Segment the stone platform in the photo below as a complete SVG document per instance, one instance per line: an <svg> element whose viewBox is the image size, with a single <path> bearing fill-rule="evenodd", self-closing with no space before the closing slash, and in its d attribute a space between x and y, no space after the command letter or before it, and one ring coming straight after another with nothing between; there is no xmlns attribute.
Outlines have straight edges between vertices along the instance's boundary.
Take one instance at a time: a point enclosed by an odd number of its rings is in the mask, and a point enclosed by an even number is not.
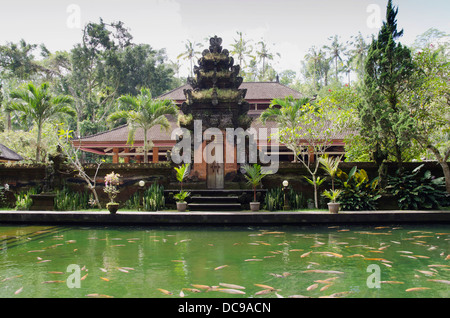
<svg viewBox="0 0 450 318"><path fill-rule="evenodd" d="M296 225L319 224L346 224L415 223L450 223L450 211L373 211L343 212L332 214L326 211L314 212L291 212L287 211L273 212L260 212L234 211L212 212L207 211L199 212L128 212L120 211L113 215L108 212L50 211L0 211L0 223L18 223L29 224L33 223L48 224L87 224L102 225L106 224L127 225L131 224L142 225L247 225Z"/></svg>

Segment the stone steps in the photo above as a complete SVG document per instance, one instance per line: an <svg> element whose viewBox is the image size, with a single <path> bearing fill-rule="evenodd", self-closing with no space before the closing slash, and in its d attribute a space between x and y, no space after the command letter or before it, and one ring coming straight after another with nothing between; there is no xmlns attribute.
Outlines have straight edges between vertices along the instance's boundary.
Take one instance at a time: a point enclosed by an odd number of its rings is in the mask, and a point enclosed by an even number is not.
<svg viewBox="0 0 450 318"><path fill-rule="evenodd" d="M191 202L187 204L189 211L236 211L242 209L241 203L239 201L239 197L232 192L221 190L203 190L201 191L193 191L191 198Z"/></svg>

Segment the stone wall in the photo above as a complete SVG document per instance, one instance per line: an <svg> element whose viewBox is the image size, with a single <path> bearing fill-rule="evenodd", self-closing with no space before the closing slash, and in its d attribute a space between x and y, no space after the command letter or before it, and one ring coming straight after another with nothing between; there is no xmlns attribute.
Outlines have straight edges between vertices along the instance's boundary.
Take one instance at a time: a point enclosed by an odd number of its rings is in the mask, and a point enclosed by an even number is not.
<svg viewBox="0 0 450 318"><path fill-rule="evenodd" d="M107 197L103 190L104 176L113 171L121 175L120 193L117 200L123 203L139 189L139 180L145 180L147 187L154 182L158 182L167 190L179 190L179 184L175 178L174 164L165 163L135 164L112 164L108 163L100 166L97 176L97 192L101 201L106 202ZM11 190L8 194L8 199L14 201L13 194L36 186L43 187L48 179L48 165L22 165L18 164L12 165L0 164L0 185L9 184ZM283 180L288 180L290 185L298 192L302 192L307 198L313 198L313 189L303 176L310 177L308 170L298 163L281 163L278 172L263 179L263 188L269 189L281 186ZM61 171L53 176L52 182L57 185L65 184L75 191L88 191L85 181L78 176L76 171L65 166ZM359 163L341 163L339 168L348 173L355 165L360 169L365 169L371 179L377 176L377 167L374 163L363 162ZM430 170L435 177L444 176L440 165L435 162L427 162L425 163L404 163L405 170L411 171L421 164L425 165L422 171ZM232 182L226 182L225 189L249 189L243 176L238 173ZM206 186L204 181L199 181L194 178L186 181L183 189L204 189ZM93 177L98 165L86 165L85 168L88 174ZM394 174L398 166L394 163L388 163L388 174ZM328 180L320 187L321 191L331 186ZM325 177L324 171L320 169L319 176Z"/></svg>

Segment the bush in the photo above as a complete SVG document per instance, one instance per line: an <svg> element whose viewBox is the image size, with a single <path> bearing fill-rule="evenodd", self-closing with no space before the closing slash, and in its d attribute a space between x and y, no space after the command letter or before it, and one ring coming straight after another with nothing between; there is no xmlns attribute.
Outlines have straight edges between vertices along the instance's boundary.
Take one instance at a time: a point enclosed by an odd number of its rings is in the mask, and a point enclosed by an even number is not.
<svg viewBox="0 0 450 318"><path fill-rule="evenodd" d="M164 187L156 183L154 183L148 188L144 191L142 198L142 205L140 201L140 195L138 191L128 200L125 203L126 208L134 210L153 211L157 211L164 210L165 206Z"/></svg>
<svg viewBox="0 0 450 318"><path fill-rule="evenodd" d="M16 200L15 205L16 210L29 210L33 202L31 195L36 194L38 193L38 189L39 188L35 187L25 191L21 191L20 193L16 194L15 195Z"/></svg>
<svg viewBox="0 0 450 318"><path fill-rule="evenodd" d="M388 185L385 189L393 195L397 202L400 209L438 209L438 208L450 205L450 199L449 195L446 191L444 177L437 178L433 177L428 169L421 178L418 176L423 165L420 165L410 173L403 171L397 170L396 175L388 177Z"/></svg>
<svg viewBox="0 0 450 318"><path fill-rule="evenodd" d="M378 182L378 177L377 177L370 181L366 171L363 169L358 170L356 165L351 170L348 175L339 168L337 172L337 181L338 187L343 190L339 196L339 200L342 210L352 211L371 210L376 210L376 205L377 201L381 196L377 188Z"/></svg>
<svg viewBox="0 0 450 318"><path fill-rule="evenodd" d="M284 205L284 196L283 187L276 188L270 189L267 193L265 197L265 209L271 211L282 210ZM302 209L306 207L306 200L302 193L298 194L289 186L288 198L289 204L292 210Z"/></svg>
<svg viewBox="0 0 450 318"><path fill-rule="evenodd" d="M54 203L55 210L62 211L68 211L83 210L91 208L89 203L90 197L88 193L84 192L81 193L72 191L65 187L61 190L57 190L55 200L55 205Z"/></svg>

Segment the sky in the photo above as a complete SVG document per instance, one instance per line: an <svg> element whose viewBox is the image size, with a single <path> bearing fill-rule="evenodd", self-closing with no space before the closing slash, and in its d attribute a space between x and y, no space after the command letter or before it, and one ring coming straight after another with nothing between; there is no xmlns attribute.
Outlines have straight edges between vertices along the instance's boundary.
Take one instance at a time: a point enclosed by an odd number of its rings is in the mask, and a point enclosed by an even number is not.
<svg viewBox="0 0 450 318"><path fill-rule="evenodd" d="M122 21L132 34L134 43L150 44L154 49L166 48L169 60L176 61L178 55L183 52L186 40L203 43L207 48L206 38L216 35L223 39L223 47L231 50L231 44L238 38L237 31L242 32L245 39L252 40L255 45L262 39L268 44L271 51L280 53L281 57L277 57L273 66L278 73L289 68L299 73L303 57L312 46L320 47L329 43L328 38L338 34L343 43L360 32L364 36L376 35L379 30L379 25L385 18L387 0L223 0L0 0L0 45L25 39L28 43L37 44L44 43L50 51L68 50L81 41L83 27L90 22L99 22L100 16L105 23ZM432 27L450 34L450 0L392 0L399 9L397 17L399 29L404 28L404 36L398 40L406 45L412 44L415 38ZM183 65L181 75L186 76L188 72L188 61L182 61Z"/></svg>

